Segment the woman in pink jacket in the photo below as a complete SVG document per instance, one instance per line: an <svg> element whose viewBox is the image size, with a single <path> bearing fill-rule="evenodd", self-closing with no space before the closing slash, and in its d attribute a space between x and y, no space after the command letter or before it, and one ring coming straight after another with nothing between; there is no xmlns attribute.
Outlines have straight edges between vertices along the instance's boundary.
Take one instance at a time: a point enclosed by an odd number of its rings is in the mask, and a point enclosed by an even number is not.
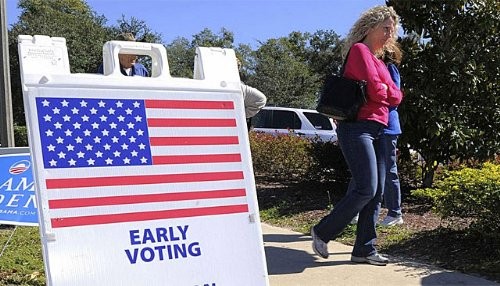
<svg viewBox="0 0 500 286"><path fill-rule="evenodd" d="M388 122L389 107L398 105L402 99L402 93L393 81L385 63L379 59L384 47L390 39L394 39L399 19L392 7L378 6L364 12L351 29L345 43L343 54L347 59L344 76L351 79L367 81L367 103L361 108L355 121L339 121L337 127L338 141L352 175L349 189L344 198L333 208L334 209L310 230L313 240L313 249L316 254L327 259L329 255L327 243L336 238L350 222L355 215L359 213L357 227L356 240L352 252L351 261L358 263L367 263L375 265L384 265L388 264L388 259L378 253L375 247L375 242L377 237L375 228L378 217L385 175L385 162L380 137Z"/></svg>

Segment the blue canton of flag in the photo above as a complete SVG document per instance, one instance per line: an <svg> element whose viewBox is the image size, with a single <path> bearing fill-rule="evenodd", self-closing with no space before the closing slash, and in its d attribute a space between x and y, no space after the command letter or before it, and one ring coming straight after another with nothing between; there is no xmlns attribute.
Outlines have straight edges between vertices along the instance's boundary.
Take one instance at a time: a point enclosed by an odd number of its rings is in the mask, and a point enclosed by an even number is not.
<svg viewBox="0 0 500 286"><path fill-rule="evenodd" d="M151 165L151 154L144 101L140 100L106 99L74 98L36 98L42 148L44 168L66 168L141 165Z"/></svg>

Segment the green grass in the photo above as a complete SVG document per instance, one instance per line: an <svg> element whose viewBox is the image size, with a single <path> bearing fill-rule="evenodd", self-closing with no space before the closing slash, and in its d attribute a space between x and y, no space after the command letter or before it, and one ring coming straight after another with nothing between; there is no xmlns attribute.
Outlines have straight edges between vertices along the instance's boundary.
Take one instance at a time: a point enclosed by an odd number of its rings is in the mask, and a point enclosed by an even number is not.
<svg viewBox="0 0 500 286"><path fill-rule="evenodd" d="M377 231L379 235L383 237L383 239L381 245L381 249L385 249L393 245L395 245L401 242L401 241L405 241L411 239L416 232L403 227L377 227Z"/></svg>
<svg viewBox="0 0 500 286"><path fill-rule="evenodd" d="M39 230L39 227L10 226L0 225L0 248L4 250L0 258L0 285L35 285L40 286L45 285L44 266L43 262Z"/></svg>
<svg viewBox="0 0 500 286"><path fill-rule="evenodd" d="M309 233L311 226L316 223L316 216L312 216L307 213L302 213L291 215L280 215L279 207L275 207L268 209L260 211L261 220L273 225L288 228L298 232L305 233Z"/></svg>
<svg viewBox="0 0 500 286"><path fill-rule="evenodd" d="M260 211L261 220L272 225L283 227L305 234L309 234L310 228L318 222L320 218L327 214L328 210L320 211L301 212L290 215L282 215L280 209L284 206L277 206ZM394 227L389 228L383 227L377 227L378 234L383 239L379 239L379 245L381 249L384 249L405 240L410 239L415 232L406 228ZM348 225L341 235L335 240L344 244L353 245L355 239L356 225Z"/></svg>

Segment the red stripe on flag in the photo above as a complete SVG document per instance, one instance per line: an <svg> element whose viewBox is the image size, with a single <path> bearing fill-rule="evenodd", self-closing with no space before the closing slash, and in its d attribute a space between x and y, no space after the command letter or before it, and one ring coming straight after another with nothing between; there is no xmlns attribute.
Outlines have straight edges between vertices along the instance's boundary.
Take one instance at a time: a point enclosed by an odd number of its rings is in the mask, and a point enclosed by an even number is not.
<svg viewBox="0 0 500 286"><path fill-rule="evenodd" d="M139 176L120 176L100 177L78 178L46 179L46 185L47 189L81 188L86 187L120 186L132 185L153 184L171 183L192 182L211 181L230 180L243 179L243 171L233 171L231 172L194 173L178 174L141 175Z"/></svg>
<svg viewBox="0 0 500 286"><path fill-rule="evenodd" d="M183 118L179 119L173 118L151 118L147 120L149 127L236 127L236 119L203 119Z"/></svg>
<svg viewBox="0 0 500 286"><path fill-rule="evenodd" d="M226 190L198 191L194 192L163 193L161 194L136 195L99 197L85 198L61 199L49 200L49 209L54 209L75 208L80 207L103 206L146 203L164 202L206 199L240 197L244 197L246 193L245 189L228 189Z"/></svg>
<svg viewBox="0 0 500 286"><path fill-rule="evenodd" d="M151 137L150 142L151 146L167 146L188 145L216 145L237 144L239 143L237 136L206 136L202 137Z"/></svg>
<svg viewBox="0 0 500 286"><path fill-rule="evenodd" d="M51 219L52 228L70 227L79 226L94 225L115 223L141 221L145 221L163 219L183 218L214 215L231 214L248 212L248 205L235 205L211 207L194 208L146 212L114 214L88 216L59 218L55 218Z"/></svg>
<svg viewBox="0 0 500 286"><path fill-rule="evenodd" d="M182 109L234 109L234 105L233 101L212 101L190 100L145 100L145 108L159 108Z"/></svg>
<svg viewBox="0 0 500 286"><path fill-rule="evenodd" d="M153 165L168 164L179 164L202 163L211 163L234 162L241 162L241 154L208 154L204 155L180 155L158 156L153 156Z"/></svg>

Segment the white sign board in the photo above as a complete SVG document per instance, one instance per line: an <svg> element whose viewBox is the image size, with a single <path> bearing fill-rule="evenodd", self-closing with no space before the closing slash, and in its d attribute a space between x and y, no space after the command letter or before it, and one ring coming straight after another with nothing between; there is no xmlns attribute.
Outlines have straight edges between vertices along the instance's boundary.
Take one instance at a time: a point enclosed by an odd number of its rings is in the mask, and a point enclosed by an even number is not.
<svg viewBox="0 0 500 286"><path fill-rule="evenodd" d="M36 66L36 60L22 52L40 44L44 50L54 44L59 51L64 43L59 37L55 42L44 36L20 36L19 45L31 153L35 168L34 175L41 219L40 224L47 278L50 285L246 285L251 286L268 285L268 281L253 173L242 99L233 50L198 48L195 63L198 79L172 78L165 73L167 61L163 46L141 43L109 42L105 46L105 75L44 73L44 65ZM125 77L120 74L106 72L106 66L116 67L106 59L107 54L115 58L119 49L141 52L148 49L148 45L153 45L153 64L160 62L162 66L153 73L153 78Z"/></svg>

